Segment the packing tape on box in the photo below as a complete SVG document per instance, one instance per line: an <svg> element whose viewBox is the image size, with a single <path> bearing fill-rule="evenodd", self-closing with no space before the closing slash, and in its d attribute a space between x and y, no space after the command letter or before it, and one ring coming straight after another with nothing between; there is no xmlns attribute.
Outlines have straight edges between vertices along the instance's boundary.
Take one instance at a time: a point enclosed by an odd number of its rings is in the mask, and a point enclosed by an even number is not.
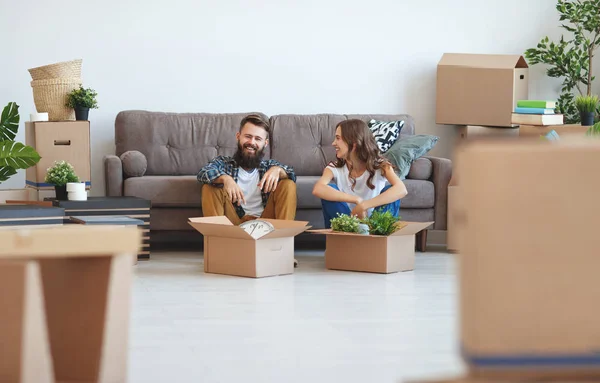
<svg viewBox="0 0 600 383"><path fill-rule="evenodd" d="M48 121L49 119L48 113L46 112L42 112L44 113L31 113L30 116L30 121L34 122L39 121Z"/></svg>
<svg viewBox="0 0 600 383"><path fill-rule="evenodd" d="M71 183L67 183L67 188L66 186L67 192L85 192L85 183L82 182L78 183L75 182Z"/></svg>

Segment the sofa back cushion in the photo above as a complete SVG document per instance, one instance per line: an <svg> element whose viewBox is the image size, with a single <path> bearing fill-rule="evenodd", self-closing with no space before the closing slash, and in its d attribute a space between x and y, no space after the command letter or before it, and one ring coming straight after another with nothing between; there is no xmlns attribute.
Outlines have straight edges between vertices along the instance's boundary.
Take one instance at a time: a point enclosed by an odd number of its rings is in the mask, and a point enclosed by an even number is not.
<svg viewBox="0 0 600 383"><path fill-rule="evenodd" d="M322 174L323 170L329 162L335 159L335 151L332 145L334 139L336 125L343 120L356 118L367 122L372 119L383 121L390 121L405 120L404 126L401 131L401 135L414 135L414 120L410 115L354 114L349 115L335 114L317 114L311 115L283 114L271 116L270 121L272 131L271 150L272 158L294 167L296 174L300 176L318 176Z"/></svg>
<svg viewBox="0 0 600 383"><path fill-rule="evenodd" d="M235 136L238 131L241 120L250 113L213 114L209 113L171 113L140 111L122 111L117 115L115 123L115 133L116 155L119 156L127 151L136 150L144 154L147 160L147 166L146 175L195 175L209 161L218 155L233 155L237 148L237 142ZM270 149L268 146L265 150L265 159L270 158ZM261 114L263 118L268 119L267 115Z"/></svg>

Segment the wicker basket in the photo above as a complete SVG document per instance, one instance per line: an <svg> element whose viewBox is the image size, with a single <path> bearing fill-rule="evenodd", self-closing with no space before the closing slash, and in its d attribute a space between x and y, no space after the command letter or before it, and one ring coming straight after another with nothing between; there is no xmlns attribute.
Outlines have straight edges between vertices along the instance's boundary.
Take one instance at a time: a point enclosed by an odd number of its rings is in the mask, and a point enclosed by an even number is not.
<svg viewBox="0 0 600 383"><path fill-rule="evenodd" d="M82 83L81 78L58 78L60 79L38 80L31 81L31 85L33 89L34 102L38 113L48 112L49 121L54 121L75 120L75 116L74 109L65 106L67 102L67 95L73 90L78 88Z"/></svg>
<svg viewBox="0 0 600 383"><path fill-rule="evenodd" d="M82 60L78 58L77 60L67 61L38 67L29 69L28 70L33 80L44 80L62 78L81 78L81 68Z"/></svg>

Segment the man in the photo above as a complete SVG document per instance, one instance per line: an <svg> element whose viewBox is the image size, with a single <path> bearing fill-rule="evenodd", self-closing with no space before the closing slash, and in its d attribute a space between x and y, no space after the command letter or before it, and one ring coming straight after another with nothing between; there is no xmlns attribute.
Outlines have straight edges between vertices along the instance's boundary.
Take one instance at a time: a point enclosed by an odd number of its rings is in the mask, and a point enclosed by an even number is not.
<svg viewBox="0 0 600 383"><path fill-rule="evenodd" d="M270 128L268 122L258 115L248 115L241 121L240 130L235 134L239 145L233 157L227 156L218 156L212 160L200 170L197 176L198 181L203 184L202 189L202 208L204 216L225 216L235 225L258 218L266 218L288 220L295 220L297 200L296 193L296 178L293 168L282 164L275 160L263 160L264 150L268 145Z"/></svg>

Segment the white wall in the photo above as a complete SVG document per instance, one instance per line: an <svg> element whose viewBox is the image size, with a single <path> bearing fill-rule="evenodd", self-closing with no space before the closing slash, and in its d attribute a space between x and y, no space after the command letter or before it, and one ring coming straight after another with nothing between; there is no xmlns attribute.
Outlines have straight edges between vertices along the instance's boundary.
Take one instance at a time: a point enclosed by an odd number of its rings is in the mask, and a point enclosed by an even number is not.
<svg viewBox="0 0 600 383"><path fill-rule="evenodd" d="M104 184L101 159L104 154L114 153L114 118L119 111L130 109L183 112L241 112L257 110L269 115L280 113L408 113L416 117L418 133L440 135L440 142L431 154L450 158L454 127L435 125L435 81L436 65L443 52L521 54L547 34L557 37L560 33L555 1L547 0L318 0L285 1L265 0L170 0L106 0L102 1L60 0L46 1L34 0L0 1L0 36L2 51L0 58L0 104L17 101L24 122L34 108L28 68L82 57L84 86L98 90L100 109L91 111L93 188L91 195L104 195ZM557 97L558 81L549 81L541 67L531 68L531 97ZM0 187L23 187L24 170ZM17 138L24 140L24 123Z"/></svg>

